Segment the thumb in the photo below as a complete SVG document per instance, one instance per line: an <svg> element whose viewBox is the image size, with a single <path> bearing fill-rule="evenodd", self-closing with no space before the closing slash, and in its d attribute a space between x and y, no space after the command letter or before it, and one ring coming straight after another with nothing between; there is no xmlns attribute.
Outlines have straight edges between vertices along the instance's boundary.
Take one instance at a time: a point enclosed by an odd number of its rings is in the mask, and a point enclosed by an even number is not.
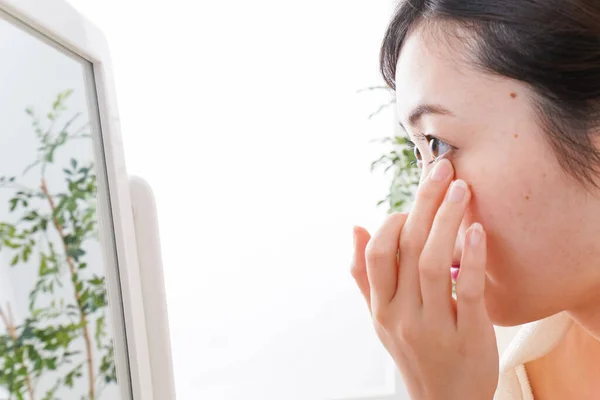
<svg viewBox="0 0 600 400"><path fill-rule="evenodd" d="M367 274L365 253L367 244L371 237L367 230L358 226L353 227L354 243L354 254L352 264L351 273L368 305L369 311L371 310L370 299L370 287Z"/></svg>

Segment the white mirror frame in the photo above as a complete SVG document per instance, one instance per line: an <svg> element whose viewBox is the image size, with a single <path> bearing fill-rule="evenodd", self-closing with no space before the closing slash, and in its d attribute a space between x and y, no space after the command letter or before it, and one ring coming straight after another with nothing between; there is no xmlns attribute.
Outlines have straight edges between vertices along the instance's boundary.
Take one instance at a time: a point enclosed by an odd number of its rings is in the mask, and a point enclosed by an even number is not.
<svg viewBox="0 0 600 400"><path fill-rule="evenodd" d="M87 82L88 89L96 90L87 94L89 99L95 95L97 101L92 108L93 114L97 111L100 124L102 143L95 143L95 153L97 162L98 194L110 197L98 200L98 214L104 258L107 266L117 265L119 269L107 268L106 275L109 303L114 304L122 303L122 308L111 306L114 335L116 368L122 400L175 400L165 304L148 322L145 311L143 283L148 282L154 288L163 286L156 299L145 307L164 303L164 284L162 278L162 266L159 259L146 271L140 268L138 253L141 244L146 249L154 247L154 255L160 256L160 251L152 241L158 241L158 233L148 235L138 244L136 237L129 178L126 171L115 90L107 42L102 32L94 25L63 0L0 0L0 13L17 20L41 39L60 46L91 63L93 70L93 82ZM142 202L137 209L155 213L151 190L134 179L130 185L138 194L134 196ZM150 215L151 227L157 228L154 215ZM104 203L110 204L110 211L103 208ZM156 345L157 356L150 355ZM160 270L158 278L150 276Z"/></svg>

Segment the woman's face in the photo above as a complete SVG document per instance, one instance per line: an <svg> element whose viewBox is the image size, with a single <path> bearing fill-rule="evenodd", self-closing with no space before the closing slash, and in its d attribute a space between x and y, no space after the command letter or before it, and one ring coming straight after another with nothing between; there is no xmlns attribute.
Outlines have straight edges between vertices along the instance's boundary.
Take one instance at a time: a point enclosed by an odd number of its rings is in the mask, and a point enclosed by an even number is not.
<svg viewBox="0 0 600 400"><path fill-rule="evenodd" d="M564 310L577 311L600 301L600 195L587 193L582 186L562 170L535 117L528 88L524 84L505 78L496 77L472 70L464 59L456 56L461 44L436 39L436 35L416 29L406 40L397 65L396 80L397 109L402 124L422 155L422 173L425 177L436 162L429 163L436 156L448 158L455 167L455 178L461 178L471 186L472 200L460 230L457 248L459 254L466 229L474 222L481 222L488 236L486 303L491 318L496 325L510 326L540 319ZM444 113L425 112L410 125L409 116L418 106L431 105L433 110L444 108Z"/></svg>

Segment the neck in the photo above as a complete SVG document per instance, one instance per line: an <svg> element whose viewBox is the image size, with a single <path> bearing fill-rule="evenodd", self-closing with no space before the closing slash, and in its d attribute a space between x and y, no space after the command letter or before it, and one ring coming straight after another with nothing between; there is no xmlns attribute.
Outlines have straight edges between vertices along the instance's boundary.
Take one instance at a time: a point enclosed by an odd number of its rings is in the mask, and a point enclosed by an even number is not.
<svg viewBox="0 0 600 400"><path fill-rule="evenodd" d="M574 322L560 342L549 353L542 357L526 364L526 369L535 399L564 399L599 398L600 391L597 384L600 380L600 342L573 317Z"/></svg>
<svg viewBox="0 0 600 400"><path fill-rule="evenodd" d="M591 339L597 342L600 342L600 299L592 302L589 302L587 306L583 306L567 312L572 319L577 323L581 329L589 334Z"/></svg>

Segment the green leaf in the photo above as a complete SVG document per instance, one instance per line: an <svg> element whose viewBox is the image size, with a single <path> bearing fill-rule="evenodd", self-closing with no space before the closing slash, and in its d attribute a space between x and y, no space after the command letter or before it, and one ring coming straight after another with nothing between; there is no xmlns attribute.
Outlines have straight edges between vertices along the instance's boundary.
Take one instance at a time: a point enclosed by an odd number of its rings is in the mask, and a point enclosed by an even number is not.
<svg viewBox="0 0 600 400"><path fill-rule="evenodd" d="M12 249L16 249L20 247L20 246L14 243L13 243L7 239L4 239L3 242L4 245Z"/></svg>
<svg viewBox="0 0 600 400"><path fill-rule="evenodd" d="M14 266L18 263L20 254L16 254L12 259L10 263L10 266Z"/></svg>
<svg viewBox="0 0 600 400"><path fill-rule="evenodd" d="M105 316L100 316L96 321L95 339L98 347L100 349L101 342L101 338L105 336L105 330L106 326L105 321Z"/></svg>
<svg viewBox="0 0 600 400"><path fill-rule="evenodd" d="M41 371L43 367L43 361L40 357L39 359L36 359L34 363L34 371L37 372Z"/></svg>
<svg viewBox="0 0 600 400"><path fill-rule="evenodd" d="M17 202L20 200L18 198L14 198L9 201L10 205L10 210L11 212L15 210L17 206Z"/></svg>
<svg viewBox="0 0 600 400"><path fill-rule="evenodd" d="M104 285L105 280L104 277L93 276L95 277L89 280L90 284L94 285L95 286Z"/></svg>
<svg viewBox="0 0 600 400"><path fill-rule="evenodd" d="M56 150L56 146L53 146L49 149L51 150L47 153L45 158L47 162L52 163L53 163L54 159L54 151Z"/></svg>
<svg viewBox="0 0 600 400"><path fill-rule="evenodd" d="M28 262L29 256L31 253L31 247L27 246L26 246L23 251L22 257L23 261L24 262Z"/></svg>
<svg viewBox="0 0 600 400"><path fill-rule="evenodd" d="M63 240L65 244L71 244L76 242L77 240L77 238L75 236L71 235L66 235Z"/></svg>
<svg viewBox="0 0 600 400"><path fill-rule="evenodd" d="M44 360L46 361L45 362L45 363L48 369L52 370L56 370L56 364L57 358L55 357Z"/></svg>

